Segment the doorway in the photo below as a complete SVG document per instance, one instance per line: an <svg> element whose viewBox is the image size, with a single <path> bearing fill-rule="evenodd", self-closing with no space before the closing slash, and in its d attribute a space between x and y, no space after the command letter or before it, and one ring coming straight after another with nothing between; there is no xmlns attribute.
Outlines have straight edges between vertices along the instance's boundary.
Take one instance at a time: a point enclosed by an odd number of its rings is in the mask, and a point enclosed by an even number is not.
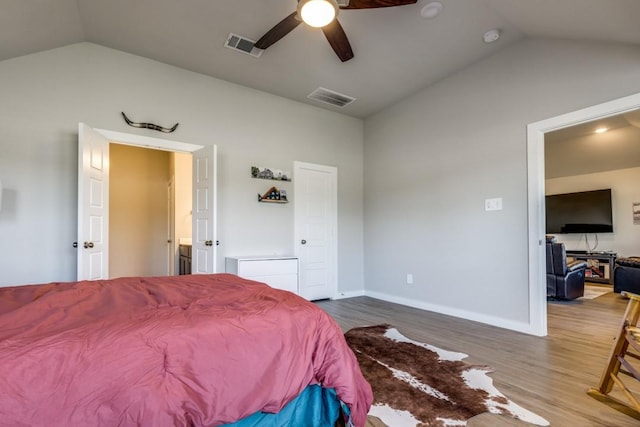
<svg viewBox="0 0 640 427"><path fill-rule="evenodd" d="M624 113L640 108L640 93L619 99L530 124L527 127L528 197L528 242L529 264L529 320L530 332L535 335L542 336L547 336L546 266L545 259L545 186L544 142L546 133L602 118Z"/></svg>
<svg viewBox="0 0 640 427"><path fill-rule="evenodd" d="M110 143L109 206L109 274L110 278L130 276L158 276L173 275L177 270L177 239L191 238L191 155L129 145Z"/></svg>
<svg viewBox="0 0 640 427"><path fill-rule="evenodd" d="M217 149L215 145L203 146L119 132L91 128L85 124L79 123L78 154L78 280L110 279L109 268L109 148L111 143L150 148L177 153L188 153L192 159L192 171L188 179L192 184L191 202L188 216L191 220L193 238L191 243L195 256L193 260L193 271L197 273L215 273L217 247L212 243L217 241ZM171 188L165 186L165 194L171 193ZM176 242L180 236L175 236L172 243ZM169 240L165 231L164 238ZM179 233L177 225L174 230Z"/></svg>

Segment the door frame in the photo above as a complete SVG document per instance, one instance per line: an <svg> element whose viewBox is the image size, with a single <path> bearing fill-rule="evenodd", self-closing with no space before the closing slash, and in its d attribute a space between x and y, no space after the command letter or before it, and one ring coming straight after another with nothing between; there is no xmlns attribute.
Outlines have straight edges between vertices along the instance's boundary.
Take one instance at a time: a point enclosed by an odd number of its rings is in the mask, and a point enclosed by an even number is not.
<svg viewBox="0 0 640 427"><path fill-rule="evenodd" d="M303 168L318 170L332 175L332 192L331 199L332 208L330 214L333 227L332 227L329 246L330 246L330 260L331 266L329 291L330 299L335 299L338 295L338 197L338 175L336 167L310 163L298 161L294 161L293 169L294 189L294 250L297 257L300 252L301 226L300 215L298 210L300 206L296 201L299 193L299 186L298 171ZM302 276L299 264L299 294L302 287L301 280Z"/></svg>
<svg viewBox="0 0 640 427"><path fill-rule="evenodd" d="M167 251L167 275L170 276L175 275L176 267L176 247L175 216L175 175L170 177L167 189L168 222L167 233L167 240L169 243Z"/></svg>
<svg viewBox="0 0 640 427"><path fill-rule="evenodd" d="M640 108L640 93L639 93L529 124L527 128L527 143L528 225L529 295L529 327L532 334L545 337L547 333L546 267L545 254L545 169L544 146L545 134L549 132L602 118L620 114Z"/></svg>
<svg viewBox="0 0 640 427"><path fill-rule="evenodd" d="M191 154L205 147L203 146L174 140L170 140L146 136L122 132L96 128L91 128L112 143L134 146L144 148ZM172 239L175 248L175 236Z"/></svg>

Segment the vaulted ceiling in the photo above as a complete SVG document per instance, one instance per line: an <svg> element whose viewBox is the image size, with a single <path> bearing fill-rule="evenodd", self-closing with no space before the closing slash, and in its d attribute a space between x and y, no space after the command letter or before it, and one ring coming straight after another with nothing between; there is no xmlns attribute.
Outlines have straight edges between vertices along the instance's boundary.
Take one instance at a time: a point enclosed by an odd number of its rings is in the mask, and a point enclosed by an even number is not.
<svg viewBox="0 0 640 427"><path fill-rule="evenodd" d="M86 41L138 55L298 101L308 103L356 117L364 118L451 74L456 72L526 37L553 38L640 44L640 0L440 0L444 10L434 19L423 18L420 13L430 0L419 0L416 4L378 9L342 10L338 18L350 41L355 57L344 63L337 58L320 30L301 25L256 58L224 47L230 32L256 41L269 29L297 8L294 0L0 0L0 61L73 43ZM341 109L310 100L306 97L319 86L357 98L355 102ZM501 29L501 38L493 43L483 43L483 34L490 29Z"/></svg>
<svg viewBox="0 0 640 427"><path fill-rule="evenodd" d="M545 134L545 175L547 179L588 174L623 169L640 167L640 109L599 119Z"/></svg>

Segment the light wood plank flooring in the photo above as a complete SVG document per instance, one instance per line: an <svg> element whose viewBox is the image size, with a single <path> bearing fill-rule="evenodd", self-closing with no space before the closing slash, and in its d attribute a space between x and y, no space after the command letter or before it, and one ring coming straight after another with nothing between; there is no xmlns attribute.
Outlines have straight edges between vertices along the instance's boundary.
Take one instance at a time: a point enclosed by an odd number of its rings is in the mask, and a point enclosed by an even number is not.
<svg viewBox="0 0 640 427"><path fill-rule="evenodd" d="M321 301L316 303L336 319L345 331L353 327L387 323L393 325L410 338L446 349L469 354L466 363L490 365L495 370L490 375L498 389L513 401L547 419L552 426L609 427L639 427L640 421L619 412L587 395L585 390L597 385L628 301L618 294L609 293L595 299L548 303L548 337L537 337L365 297L361 297L332 301ZM493 414L482 414L469 421L468 427L531 426L526 423Z"/></svg>

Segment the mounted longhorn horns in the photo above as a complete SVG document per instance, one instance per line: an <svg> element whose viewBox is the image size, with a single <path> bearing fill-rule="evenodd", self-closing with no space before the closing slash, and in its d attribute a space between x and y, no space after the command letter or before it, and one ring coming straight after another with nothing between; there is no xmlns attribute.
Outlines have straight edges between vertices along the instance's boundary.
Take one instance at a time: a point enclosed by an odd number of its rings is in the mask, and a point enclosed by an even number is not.
<svg viewBox="0 0 640 427"><path fill-rule="evenodd" d="M171 133L175 131L180 123L176 123L172 128L166 128L155 124L149 123L139 123L131 121L125 114L126 113L122 112L121 113L124 119L127 124L133 127L140 128L145 128L158 131L165 133Z"/></svg>

